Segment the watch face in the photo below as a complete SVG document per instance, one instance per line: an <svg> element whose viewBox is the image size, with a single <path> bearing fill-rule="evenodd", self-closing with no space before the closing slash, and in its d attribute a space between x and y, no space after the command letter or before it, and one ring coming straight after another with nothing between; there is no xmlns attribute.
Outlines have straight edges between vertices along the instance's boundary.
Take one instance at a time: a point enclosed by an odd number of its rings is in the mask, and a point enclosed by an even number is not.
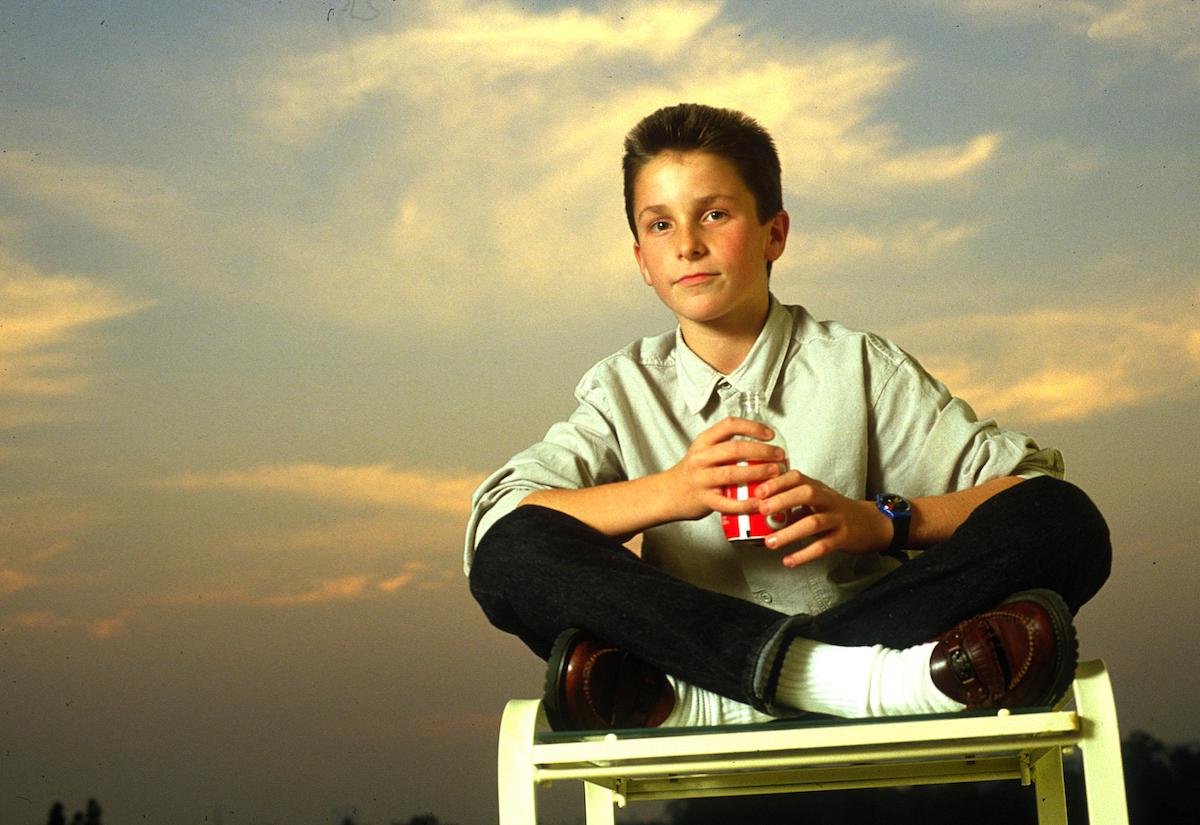
<svg viewBox="0 0 1200 825"><path fill-rule="evenodd" d="M911 510L911 504L904 498L895 494L888 494L880 497L878 501L879 506L888 514L894 516L901 516L909 514Z"/></svg>

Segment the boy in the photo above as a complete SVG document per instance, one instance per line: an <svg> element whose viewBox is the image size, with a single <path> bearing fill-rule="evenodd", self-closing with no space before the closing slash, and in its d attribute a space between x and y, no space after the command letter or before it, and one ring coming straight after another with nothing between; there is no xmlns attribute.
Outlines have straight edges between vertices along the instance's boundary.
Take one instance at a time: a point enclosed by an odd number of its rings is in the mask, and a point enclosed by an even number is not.
<svg viewBox="0 0 1200 825"><path fill-rule="evenodd" d="M578 410L481 484L475 495L465 551L472 592L494 625L517 635L548 664L544 706L555 729L738 723L807 711L856 717L1049 704L1063 694L1078 657L1071 616L1107 579L1111 553L1104 521L1084 493L1062 481L1061 455L976 416L904 352L878 337L815 320L801 307L781 305L769 292L769 270L785 249L790 220L782 205L779 162L771 138L755 121L739 113L690 103L656 111L632 129L624 144L625 204L641 277L679 320L675 332L635 342L591 369L577 386ZM755 548L726 541L718 514L788 514L792 521ZM761 392L771 426L735 416L739 392ZM721 493L729 485L752 485L753 496L739 502ZM620 544L636 533L644 534L641 559ZM767 444L778 428L789 454Z"/></svg>

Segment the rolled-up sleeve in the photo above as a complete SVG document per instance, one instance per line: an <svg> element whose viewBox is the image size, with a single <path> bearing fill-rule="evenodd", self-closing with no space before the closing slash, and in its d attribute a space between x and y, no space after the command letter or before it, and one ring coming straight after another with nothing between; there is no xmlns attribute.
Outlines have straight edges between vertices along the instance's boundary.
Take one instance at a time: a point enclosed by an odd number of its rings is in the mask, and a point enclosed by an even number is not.
<svg viewBox="0 0 1200 825"><path fill-rule="evenodd" d="M1061 478L1063 473L1063 458L1058 450L1041 448L1032 438L1022 433L1001 428L994 419L978 420L970 405L958 398L952 398L938 412L931 430L918 454L913 470L913 480L919 486L934 490L952 491L966 489L999 477L1016 475L1028 478L1038 475L1051 475Z"/></svg>
<svg viewBox="0 0 1200 825"><path fill-rule="evenodd" d="M1061 478L1064 471L1063 457L1057 449L1040 447L1031 437L1019 432L1001 428L993 418L979 420L969 403L953 395L905 354L887 379L888 392L881 393L876 411L879 418L882 449L889 454L882 463L894 469L884 485L910 496L932 495L966 489L996 478L1015 475L1027 478L1045 474Z"/></svg>
<svg viewBox="0 0 1200 825"><path fill-rule="evenodd" d="M542 440L519 453L483 481L473 494L471 512L466 531L464 553L464 570L469 572L475 549L486 532L493 524L516 508L533 491L548 489L577 489L623 480L625 475L620 458L620 446L604 394L589 372L580 382L575 392L579 405L567 420L553 425Z"/></svg>

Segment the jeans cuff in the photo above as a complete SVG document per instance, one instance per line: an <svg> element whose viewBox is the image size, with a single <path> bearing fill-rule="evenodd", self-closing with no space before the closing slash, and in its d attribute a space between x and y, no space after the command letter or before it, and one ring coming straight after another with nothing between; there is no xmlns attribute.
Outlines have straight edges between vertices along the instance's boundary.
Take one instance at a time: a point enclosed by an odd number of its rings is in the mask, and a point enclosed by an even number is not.
<svg viewBox="0 0 1200 825"><path fill-rule="evenodd" d="M796 709L779 707L775 702L775 696L786 653L791 641L801 635L813 618L808 613L785 617L771 628L760 643L755 646L755 651L745 671L744 693L752 706L761 712L777 717L793 715Z"/></svg>

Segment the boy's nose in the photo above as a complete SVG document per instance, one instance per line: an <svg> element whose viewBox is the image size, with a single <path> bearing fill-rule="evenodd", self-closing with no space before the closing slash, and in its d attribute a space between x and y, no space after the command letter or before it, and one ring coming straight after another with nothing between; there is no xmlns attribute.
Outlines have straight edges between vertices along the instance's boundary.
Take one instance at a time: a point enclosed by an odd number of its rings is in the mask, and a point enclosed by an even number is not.
<svg viewBox="0 0 1200 825"><path fill-rule="evenodd" d="M704 254L705 248L698 232L682 227L677 234L678 242L678 256L682 259L693 259L699 257Z"/></svg>

